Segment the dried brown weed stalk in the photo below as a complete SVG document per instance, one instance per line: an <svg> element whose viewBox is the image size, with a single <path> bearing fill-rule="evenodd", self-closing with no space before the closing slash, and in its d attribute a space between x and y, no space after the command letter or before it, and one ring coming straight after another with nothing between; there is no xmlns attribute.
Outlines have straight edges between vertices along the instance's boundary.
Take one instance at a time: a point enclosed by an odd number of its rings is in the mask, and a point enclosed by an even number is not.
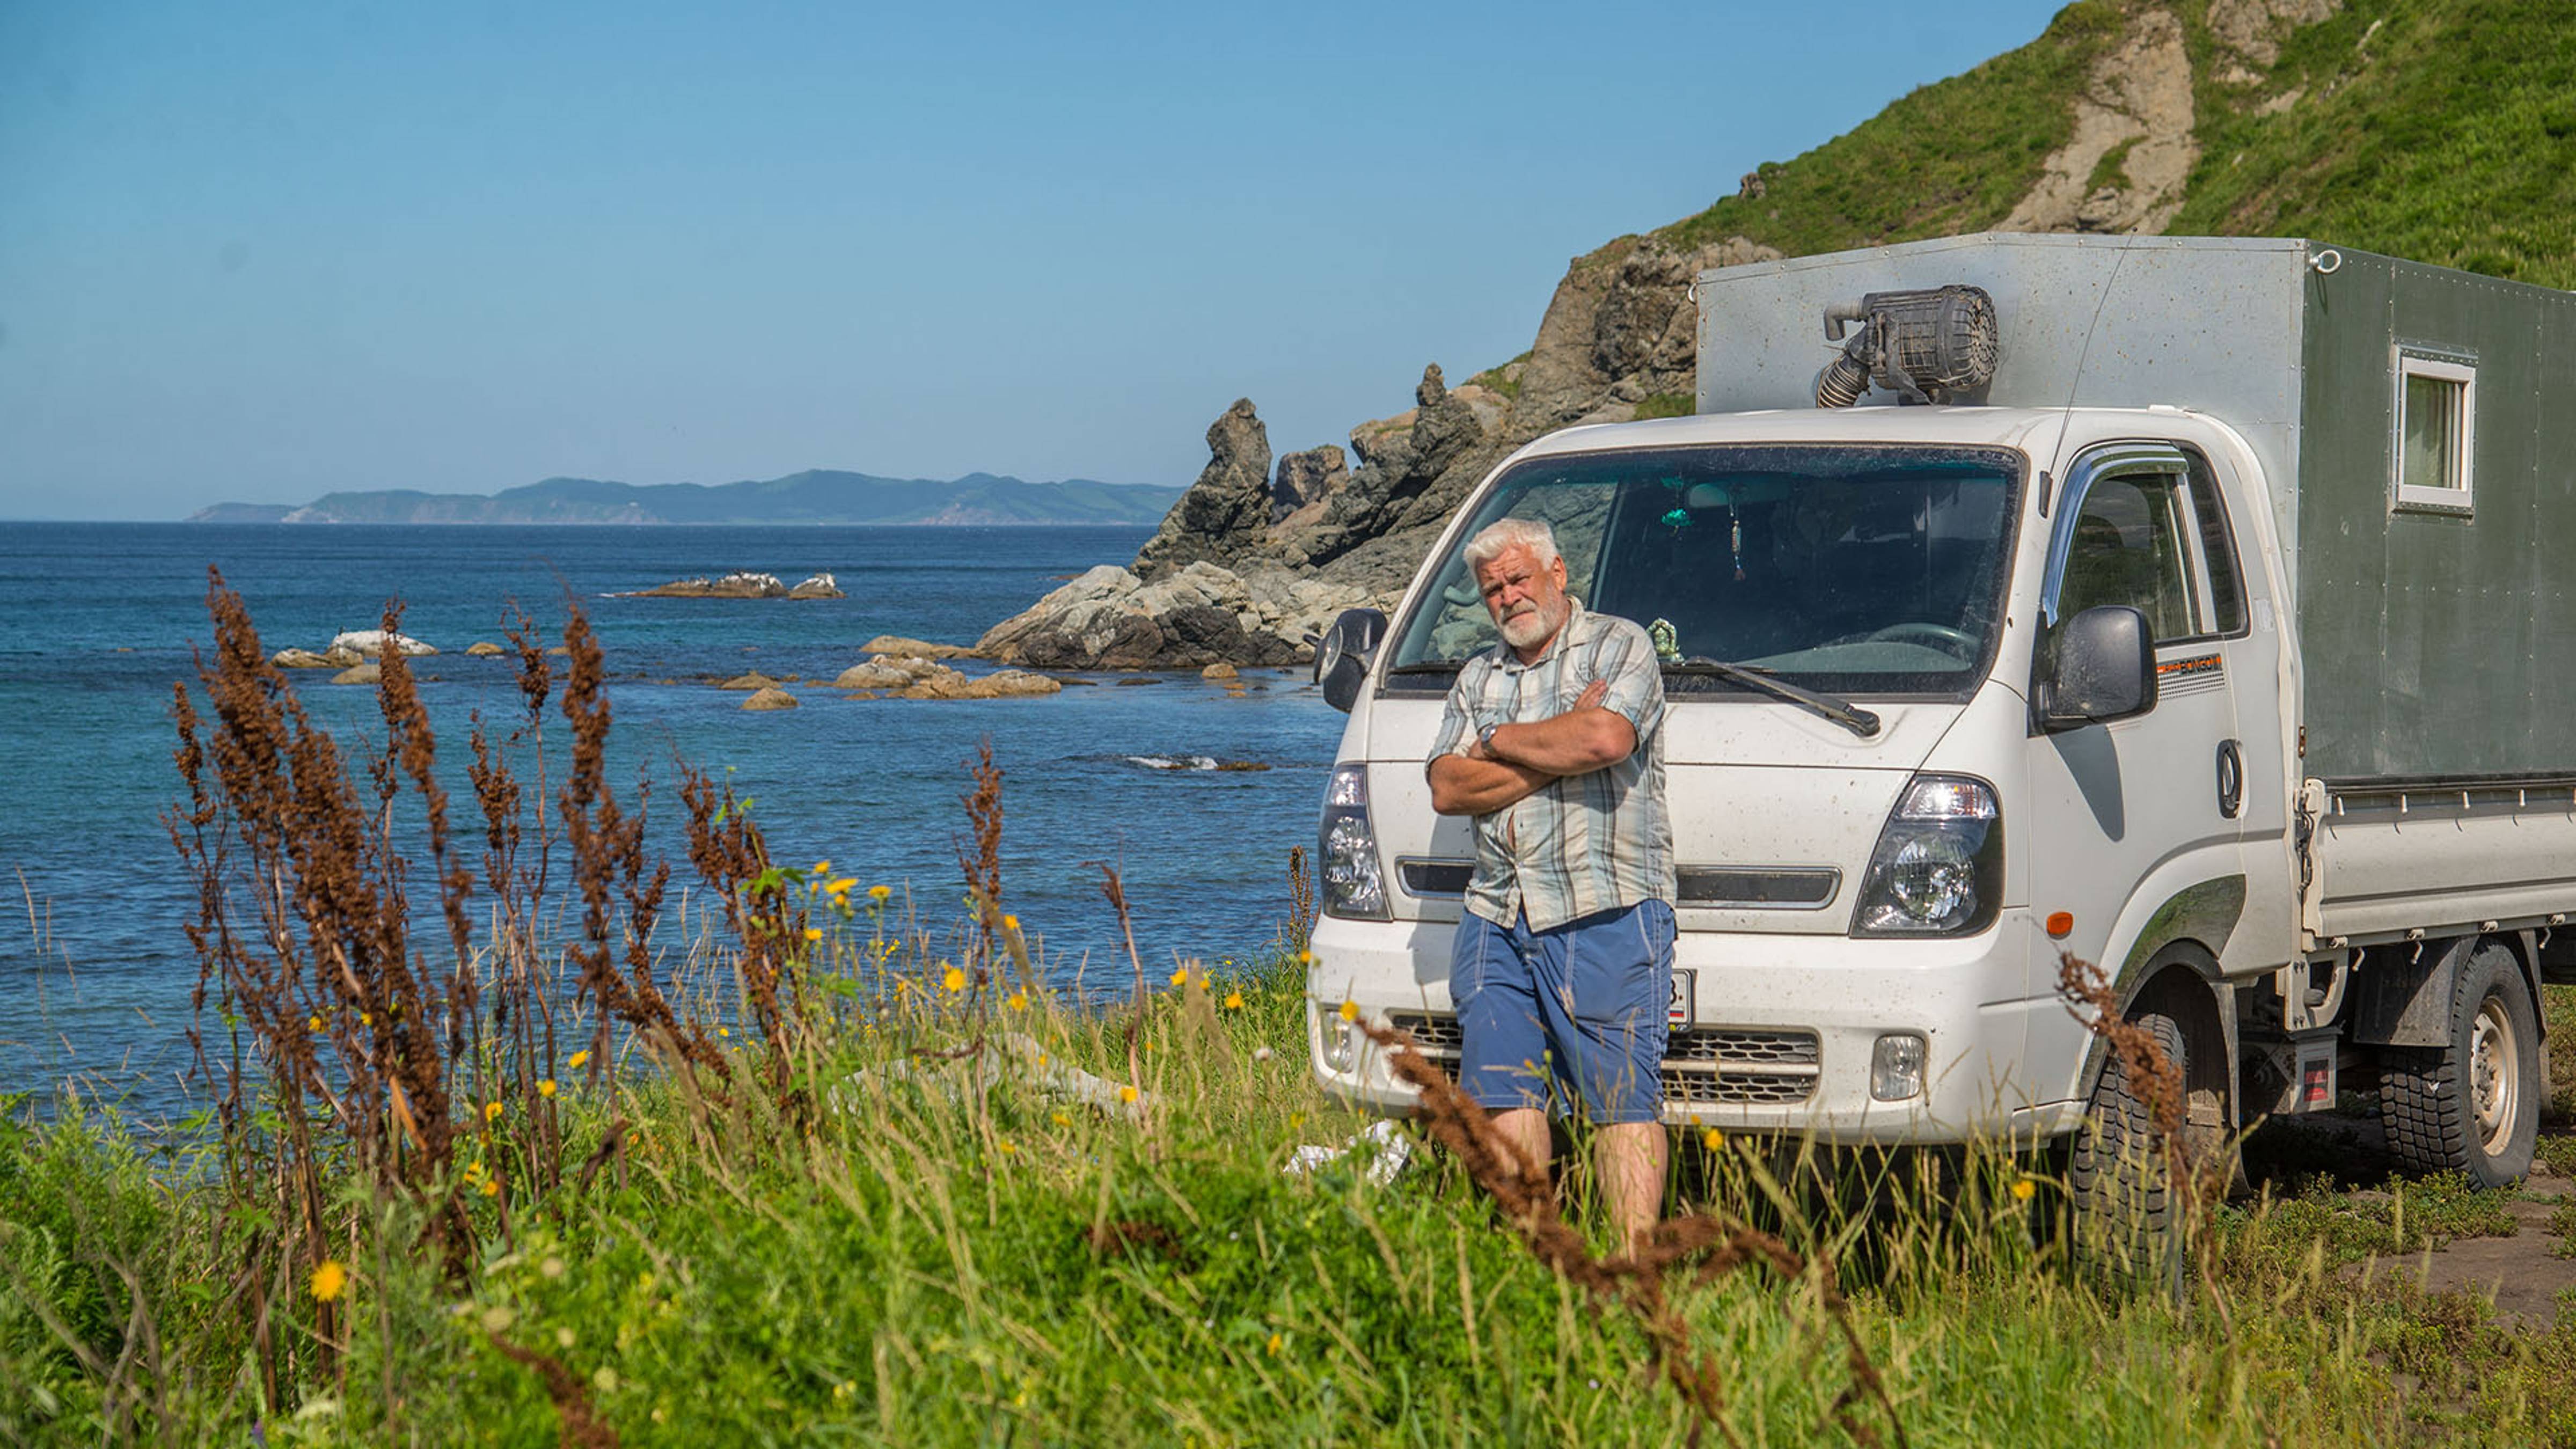
<svg viewBox="0 0 2576 1449"><path fill-rule="evenodd" d="M1627 1308L1645 1331L1666 1379L1705 1424L1714 1425L1730 1445L1744 1442L1727 1418L1717 1351L1701 1344L1665 1294L1666 1275L1686 1267L1703 1283L1745 1266L1765 1266L1785 1282L1813 1281L1819 1301L1841 1334L1849 1382L1831 1403L1827 1416L1857 1443L1874 1446L1885 1442L1856 1412L1864 1398L1875 1404L1900 1449L1909 1442L1828 1262L1808 1260L1772 1234L1703 1214L1659 1222L1643 1245L1624 1255L1598 1257L1560 1214L1546 1171L1497 1130L1484 1110L1460 1092L1446 1073L1419 1054L1408 1034L1367 1022L1362 1028L1388 1056L1394 1076L1419 1091L1423 1118L1432 1137L1458 1160L1475 1183L1492 1197L1535 1258L1598 1301Z"/></svg>

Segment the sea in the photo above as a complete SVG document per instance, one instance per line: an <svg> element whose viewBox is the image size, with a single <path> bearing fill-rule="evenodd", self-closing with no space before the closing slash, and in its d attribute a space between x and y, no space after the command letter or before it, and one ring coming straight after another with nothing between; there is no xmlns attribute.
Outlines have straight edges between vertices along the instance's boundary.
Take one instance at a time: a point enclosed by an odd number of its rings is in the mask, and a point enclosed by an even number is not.
<svg viewBox="0 0 2576 1449"><path fill-rule="evenodd" d="M1070 674L1060 695L976 701L848 700L827 685L880 633L962 644L1089 566L1130 561L1151 530L1101 527L569 527L0 523L0 879L19 897L0 929L0 1091L50 1099L69 1083L144 1120L184 1113L203 1100L186 1037L200 966L184 930L198 901L163 819L182 788L174 761L173 686L195 688L198 654L210 644L209 569L245 599L265 650L326 647L337 632L378 627L387 601L401 601L403 632L442 651L414 662L457 810L469 810L466 735L478 713L501 731L517 719L516 660L466 655L524 611L551 644L576 606L600 633L609 677L611 779L629 808L649 781L649 842L672 862L674 886L695 883L679 830L677 759L727 779L766 833L774 860L889 886L935 929L959 919L969 768L984 741L1004 773L1003 893L1061 989L1093 993L1134 979L1099 866L1120 871L1148 975L1158 982L1183 958L1225 969L1271 950L1290 916L1289 852L1313 840L1321 789L1344 722L1298 670L1247 670L1234 688L1190 672ZM835 577L846 598L810 601L638 598L657 583L736 570ZM316 670L289 672L310 717L356 754L383 740L375 692ZM752 712L709 681L750 671L801 678L798 709ZM436 936L434 891L414 889L420 921ZM561 715L549 712L559 769Z"/></svg>

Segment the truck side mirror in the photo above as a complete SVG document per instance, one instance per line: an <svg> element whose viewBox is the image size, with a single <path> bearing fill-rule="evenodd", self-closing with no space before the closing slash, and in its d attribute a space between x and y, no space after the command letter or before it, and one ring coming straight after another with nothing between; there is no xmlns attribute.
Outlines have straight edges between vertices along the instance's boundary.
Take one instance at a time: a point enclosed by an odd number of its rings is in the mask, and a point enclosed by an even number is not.
<svg viewBox="0 0 2576 1449"><path fill-rule="evenodd" d="M2135 717L2151 711L2157 703L2158 685L2151 632L2143 612L2129 605L2103 605L2086 610L2065 621L2056 634L2037 703L2042 731L2053 732Z"/></svg>
<svg viewBox="0 0 2576 1449"><path fill-rule="evenodd" d="M1346 714L1353 708L1387 628L1387 617L1376 609L1356 608L1343 611L1316 644L1313 677L1331 706Z"/></svg>

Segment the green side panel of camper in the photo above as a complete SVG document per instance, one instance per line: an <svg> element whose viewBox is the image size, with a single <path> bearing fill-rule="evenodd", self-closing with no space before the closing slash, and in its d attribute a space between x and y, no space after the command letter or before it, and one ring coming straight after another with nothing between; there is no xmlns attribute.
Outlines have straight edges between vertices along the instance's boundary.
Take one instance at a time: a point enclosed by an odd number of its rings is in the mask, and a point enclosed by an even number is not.
<svg viewBox="0 0 2576 1449"><path fill-rule="evenodd" d="M2576 773L2576 513L2576 295L2343 250L2340 269L2307 276L2297 552L2299 626L2304 662L2309 776L2435 778ZM2400 501L2400 357L2470 370L2467 494Z"/></svg>

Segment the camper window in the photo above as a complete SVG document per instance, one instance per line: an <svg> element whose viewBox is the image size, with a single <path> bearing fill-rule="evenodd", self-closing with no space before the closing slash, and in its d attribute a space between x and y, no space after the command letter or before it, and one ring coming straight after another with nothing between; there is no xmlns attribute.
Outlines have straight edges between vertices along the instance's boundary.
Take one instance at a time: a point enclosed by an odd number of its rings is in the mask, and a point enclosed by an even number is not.
<svg viewBox="0 0 2576 1449"><path fill-rule="evenodd" d="M2397 508L2465 512L2472 507L2475 382L2474 363L2399 346L2396 351L2396 425L2394 431L2394 504Z"/></svg>

